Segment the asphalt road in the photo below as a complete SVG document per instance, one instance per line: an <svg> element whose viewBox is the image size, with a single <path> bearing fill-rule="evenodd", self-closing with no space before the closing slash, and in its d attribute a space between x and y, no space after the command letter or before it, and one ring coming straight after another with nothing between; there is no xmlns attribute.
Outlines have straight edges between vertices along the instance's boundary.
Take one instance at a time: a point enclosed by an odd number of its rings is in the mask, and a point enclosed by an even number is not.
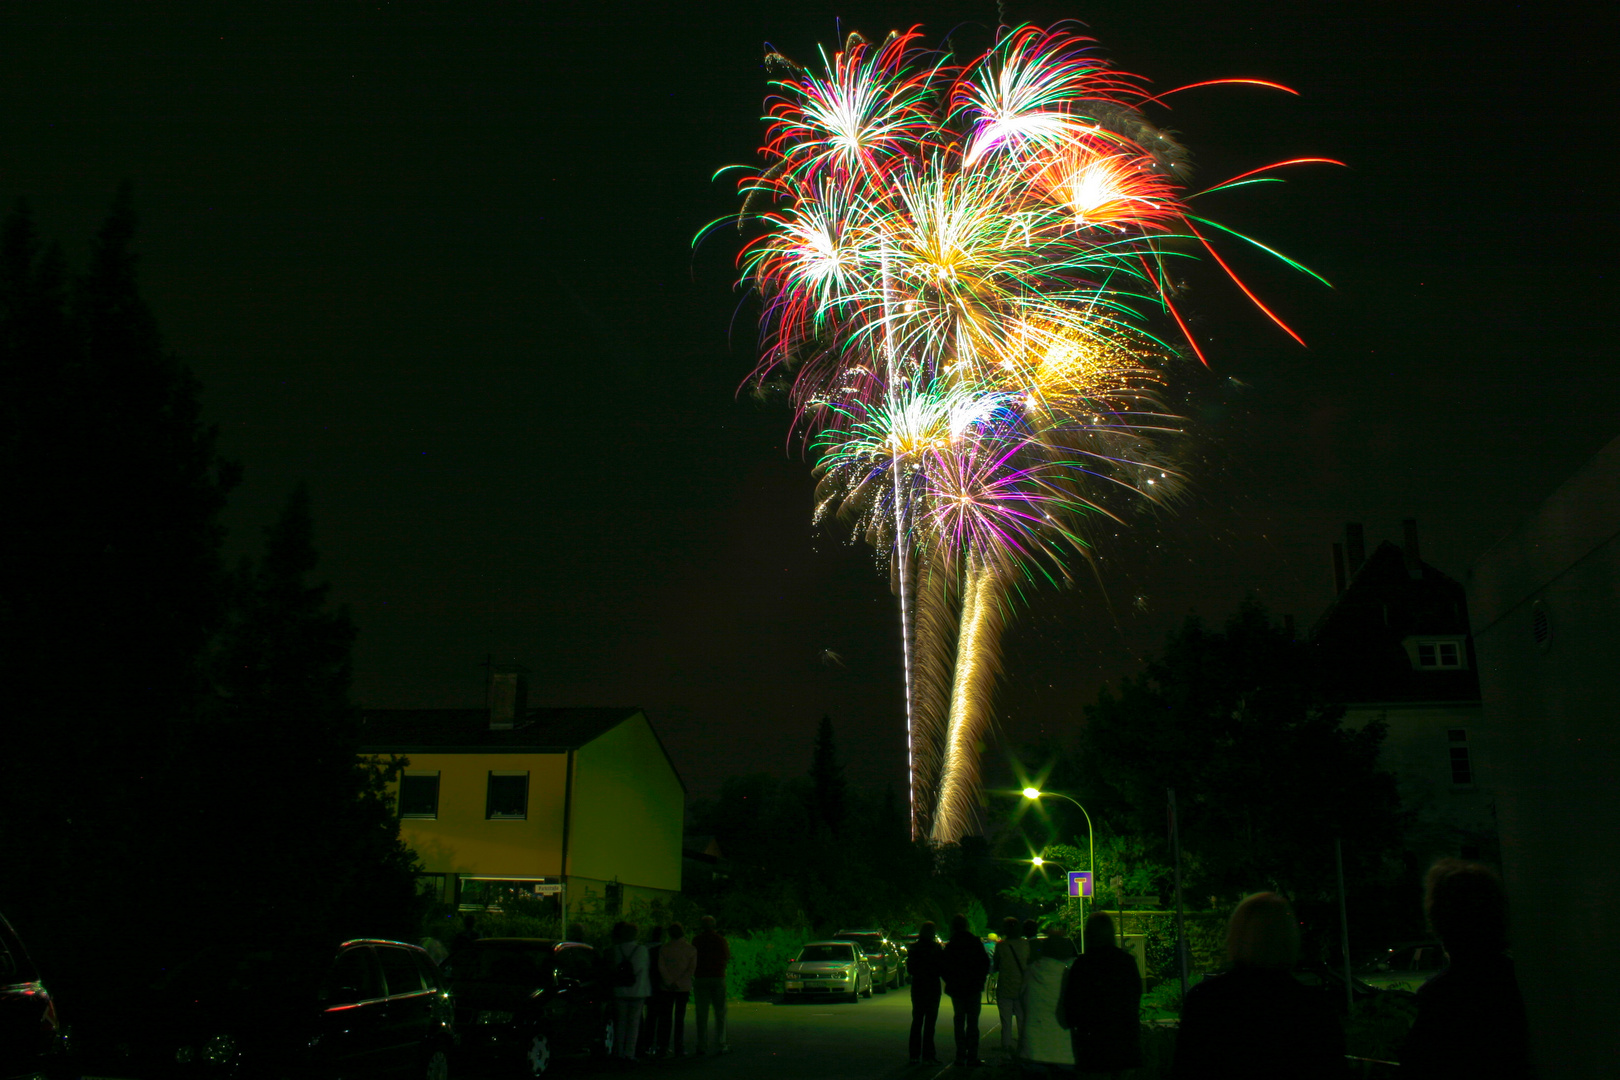
<svg viewBox="0 0 1620 1080"><path fill-rule="evenodd" d="M939 1077L992 1079L1005 1071L994 1067L967 1069L950 1065L912 1066L906 1061L910 1016L909 987L852 1003L809 1002L785 1004L761 1001L731 1002L728 1012L729 1053L661 1060L606 1068L599 1066L572 1070L572 1074L663 1076L712 1080L932 1080ZM993 1066L999 1061L999 1022L994 1004L980 1012L981 1056ZM935 1051L948 1064L954 1057L949 998L943 1000ZM688 1055L695 1039L694 1011L689 1009L687 1020Z"/></svg>

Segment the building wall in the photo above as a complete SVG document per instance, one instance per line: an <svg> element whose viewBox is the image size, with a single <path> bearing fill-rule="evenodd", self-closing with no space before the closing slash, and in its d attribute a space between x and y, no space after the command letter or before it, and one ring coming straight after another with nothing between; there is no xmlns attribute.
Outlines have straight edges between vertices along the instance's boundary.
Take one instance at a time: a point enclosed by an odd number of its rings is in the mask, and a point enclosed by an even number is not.
<svg viewBox="0 0 1620 1080"><path fill-rule="evenodd" d="M1497 796L1503 870L1512 903L1514 954L1530 1019L1533 1046L1541 1076L1615 1077L1620 1056L1620 1035L1613 1018L1614 980L1620 965L1620 719L1620 442L1614 441L1538 510L1481 558L1470 576L1470 601L1491 752L1487 777Z"/></svg>
<svg viewBox="0 0 1620 1080"><path fill-rule="evenodd" d="M1407 846L1421 862L1467 854L1495 862L1499 856L1493 799L1482 768L1490 753L1482 723L1482 706L1476 702L1435 702L1348 706L1345 725L1356 729L1377 718L1389 725L1379 763L1396 775L1403 808L1415 815ZM1454 783L1451 749L1465 746L1472 775L1469 784ZM1466 733L1462 742L1452 740L1452 732Z"/></svg>
<svg viewBox="0 0 1620 1080"><path fill-rule="evenodd" d="M622 882L624 886L674 893L680 889L685 792L644 715L637 714L575 752L574 801L569 830L568 873L571 885L575 878Z"/></svg>
<svg viewBox="0 0 1620 1080"><path fill-rule="evenodd" d="M409 772L439 771L439 814L436 820L410 818L401 821L401 838L420 855L425 872L534 878L562 876L566 754L410 753ZM529 771L528 812L525 820L486 820L487 777L491 771L525 771Z"/></svg>

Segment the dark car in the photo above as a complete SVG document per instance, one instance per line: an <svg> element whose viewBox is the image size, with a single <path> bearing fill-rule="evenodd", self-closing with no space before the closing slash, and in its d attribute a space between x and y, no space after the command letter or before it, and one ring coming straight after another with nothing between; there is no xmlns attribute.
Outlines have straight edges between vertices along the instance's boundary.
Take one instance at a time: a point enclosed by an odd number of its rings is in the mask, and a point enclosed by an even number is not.
<svg viewBox="0 0 1620 1080"><path fill-rule="evenodd" d="M860 946L871 970L873 987L879 993L886 993L890 985L898 989L905 984L906 978L903 956L897 946L888 940L881 930L873 929L843 930L833 935L834 939L854 942Z"/></svg>
<svg viewBox="0 0 1620 1080"><path fill-rule="evenodd" d="M259 950L223 945L217 952L177 966L146 994L132 996L121 1013L123 1025L86 1050L85 1071L106 1077L283 1080L298 1078L404 1077L447 1080L453 1043L453 1005L435 964L420 947L393 941L357 938L335 947L285 944Z"/></svg>
<svg viewBox="0 0 1620 1080"><path fill-rule="evenodd" d="M67 1033L59 1021L56 1004L14 928L0 915L0 1078L66 1075Z"/></svg>
<svg viewBox="0 0 1620 1080"><path fill-rule="evenodd" d="M612 1048L613 1014L609 1008L612 989L604 982L597 952L583 943L533 938L485 938L460 946L444 964L456 1001L458 1034L464 1054L500 1069L538 1076L549 1072L560 1057L605 1057Z"/></svg>

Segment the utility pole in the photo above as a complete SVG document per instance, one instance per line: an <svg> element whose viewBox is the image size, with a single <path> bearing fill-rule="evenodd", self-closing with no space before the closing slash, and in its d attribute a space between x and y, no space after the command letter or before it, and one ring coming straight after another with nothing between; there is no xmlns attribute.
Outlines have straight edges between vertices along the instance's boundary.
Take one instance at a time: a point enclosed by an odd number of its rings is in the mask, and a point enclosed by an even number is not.
<svg viewBox="0 0 1620 1080"><path fill-rule="evenodd" d="M1189 977L1181 873L1181 855L1179 839L1179 826L1174 788L1167 788L1169 821L1174 863L1174 882L1177 932L1177 949L1181 991L1184 998L1188 988Z"/></svg>

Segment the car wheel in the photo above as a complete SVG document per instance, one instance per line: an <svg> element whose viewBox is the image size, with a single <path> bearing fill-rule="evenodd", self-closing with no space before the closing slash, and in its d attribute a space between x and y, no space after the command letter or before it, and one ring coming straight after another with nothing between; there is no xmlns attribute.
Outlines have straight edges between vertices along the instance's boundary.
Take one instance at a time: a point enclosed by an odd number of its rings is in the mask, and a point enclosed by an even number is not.
<svg viewBox="0 0 1620 1080"><path fill-rule="evenodd" d="M550 1061L549 1040L545 1034L536 1034L531 1039L527 1055L529 1074L533 1076L542 1076L548 1071Z"/></svg>
<svg viewBox="0 0 1620 1080"><path fill-rule="evenodd" d="M426 1080L448 1080L449 1075L448 1060L446 1053L442 1050L435 1050L428 1059L424 1074Z"/></svg>
<svg viewBox="0 0 1620 1080"><path fill-rule="evenodd" d="M865 997L870 998L873 996L874 988L873 984L869 979L864 994Z"/></svg>

